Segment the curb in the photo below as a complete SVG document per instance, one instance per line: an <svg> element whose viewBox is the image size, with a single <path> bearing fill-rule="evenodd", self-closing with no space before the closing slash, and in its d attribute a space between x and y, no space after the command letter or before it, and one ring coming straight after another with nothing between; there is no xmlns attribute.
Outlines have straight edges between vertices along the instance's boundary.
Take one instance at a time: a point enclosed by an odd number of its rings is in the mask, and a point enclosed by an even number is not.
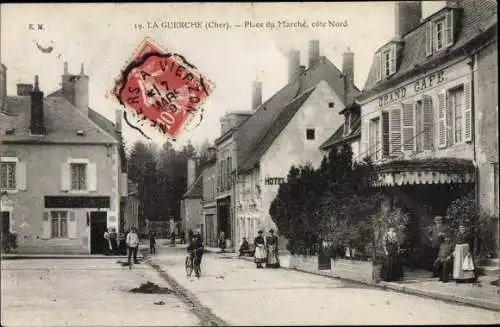
<svg viewBox="0 0 500 327"><path fill-rule="evenodd" d="M384 289L388 289L408 294L416 295L431 298L448 302L452 302L456 303L495 311L500 312L500 306L495 303L474 298L465 297L429 290L424 290L409 286L393 283L382 281L374 286Z"/></svg>
<svg viewBox="0 0 500 327"><path fill-rule="evenodd" d="M325 272L282 267L282 269L293 270L305 273L313 274L319 276L333 279L342 280L386 290L390 290L397 291L402 293L425 297L448 302L475 307L500 312L500 306L495 303L478 299L465 297L439 292L419 289L414 287L388 282L382 281L378 283L371 283L334 276ZM242 260L253 261L252 257L243 257Z"/></svg>
<svg viewBox="0 0 500 327"><path fill-rule="evenodd" d="M169 274L166 270L162 269L159 264L155 262L154 258L150 256L146 253L143 253L146 263L151 266L154 270L158 272L162 278L168 282L175 290L177 295L183 302L187 304L193 308L193 312L201 319L202 325L207 326L231 326L229 324L214 314L211 309L203 305L198 299L194 293L193 293L176 281L174 277Z"/></svg>

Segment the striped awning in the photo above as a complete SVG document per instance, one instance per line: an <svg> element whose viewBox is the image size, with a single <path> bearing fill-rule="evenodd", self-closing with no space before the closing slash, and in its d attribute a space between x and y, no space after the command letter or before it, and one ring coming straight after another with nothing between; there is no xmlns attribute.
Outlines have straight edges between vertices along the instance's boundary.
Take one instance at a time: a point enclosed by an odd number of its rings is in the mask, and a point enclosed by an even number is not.
<svg viewBox="0 0 500 327"><path fill-rule="evenodd" d="M475 171L474 166L471 160L451 158L431 158L433 159L403 160L391 161L375 167L375 171L372 182L372 186L396 186L420 184L446 184L473 183L475 179Z"/></svg>

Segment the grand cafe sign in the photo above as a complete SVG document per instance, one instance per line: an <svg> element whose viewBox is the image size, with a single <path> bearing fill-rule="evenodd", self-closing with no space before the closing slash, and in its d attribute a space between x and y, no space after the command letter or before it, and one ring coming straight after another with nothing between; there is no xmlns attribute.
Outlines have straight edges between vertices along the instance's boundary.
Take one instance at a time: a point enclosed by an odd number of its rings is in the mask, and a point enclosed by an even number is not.
<svg viewBox="0 0 500 327"><path fill-rule="evenodd" d="M445 81L445 74L444 70L440 70L440 71L433 73L427 75L419 79L412 83L409 83L398 88L379 97L378 100L379 108L393 103L403 99L407 97L415 95L438 85Z"/></svg>

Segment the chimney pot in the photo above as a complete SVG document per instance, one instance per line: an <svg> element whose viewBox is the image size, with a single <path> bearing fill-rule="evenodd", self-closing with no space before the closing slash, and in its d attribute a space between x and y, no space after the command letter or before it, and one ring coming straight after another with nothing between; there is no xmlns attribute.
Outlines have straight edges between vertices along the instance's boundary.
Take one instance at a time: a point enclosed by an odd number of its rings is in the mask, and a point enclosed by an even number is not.
<svg viewBox="0 0 500 327"><path fill-rule="evenodd" d="M187 163L187 188L191 187L193 184L195 180L196 176L196 157L192 156L193 157L188 158Z"/></svg>
<svg viewBox="0 0 500 327"><path fill-rule="evenodd" d="M68 63L66 62L64 62L64 75L68 75L69 73L68 67Z"/></svg>
<svg viewBox="0 0 500 327"><path fill-rule="evenodd" d="M121 109L117 109L115 112L115 128L117 133L121 133L122 131L122 118L123 114Z"/></svg>
<svg viewBox="0 0 500 327"><path fill-rule="evenodd" d="M308 65L309 69L311 67L319 61L320 55L319 40L310 40L309 43L309 49L308 47L309 53L308 52L309 57Z"/></svg>
<svg viewBox="0 0 500 327"><path fill-rule="evenodd" d="M289 62L288 69L288 82L290 83L294 81L298 74L300 67L300 52L297 50L293 49L289 51L288 58L288 64Z"/></svg>
<svg viewBox="0 0 500 327"><path fill-rule="evenodd" d="M350 92L354 85L354 53L350 51L350 47L348 47L346 52L344 52L343 57L343 63L342 70L344 77L345 75L344 81L345 83L344 87L345 97L345 104L348 105L354 100L350 98Z"/></svg>
<svg viewBox="0 0 500 327"><path fill-rule="evenodd" d="M252 86L252 110L254 110L262 104L262 82L258 81L253 81Z"/></svg>
<svg viewBox="0 0 500 327"><path fill-rule="evenodd" d="M395 34L400 37L406 34L420 24L422 16L422 5L421 1L399 1L395 3Z"/></svg>
<svg viewBox="0 0 500 327"><path fill-rule="evenodd" d="M80 74L81 76L85 75L84 72L84 63L81 63L81 67Z"/></svg>

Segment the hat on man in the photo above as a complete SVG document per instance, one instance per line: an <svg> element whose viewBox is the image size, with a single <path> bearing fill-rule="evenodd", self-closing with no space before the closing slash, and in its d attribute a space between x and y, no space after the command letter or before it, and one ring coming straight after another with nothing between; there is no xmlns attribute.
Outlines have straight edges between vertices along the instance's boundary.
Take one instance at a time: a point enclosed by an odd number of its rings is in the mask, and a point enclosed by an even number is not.
<svg viewBox="0 0 500 327"><path fill-rule="evenodd" d="M263 232L264 231L260 230L259 229L258 234L262 234Z"/></svg>
<svg viewBox="0 0 500 327"><path fill-rule="evenodd" d="M275 232L273 231L275 230L271 229L270 228L269 233L273 234Z"/></svg>

